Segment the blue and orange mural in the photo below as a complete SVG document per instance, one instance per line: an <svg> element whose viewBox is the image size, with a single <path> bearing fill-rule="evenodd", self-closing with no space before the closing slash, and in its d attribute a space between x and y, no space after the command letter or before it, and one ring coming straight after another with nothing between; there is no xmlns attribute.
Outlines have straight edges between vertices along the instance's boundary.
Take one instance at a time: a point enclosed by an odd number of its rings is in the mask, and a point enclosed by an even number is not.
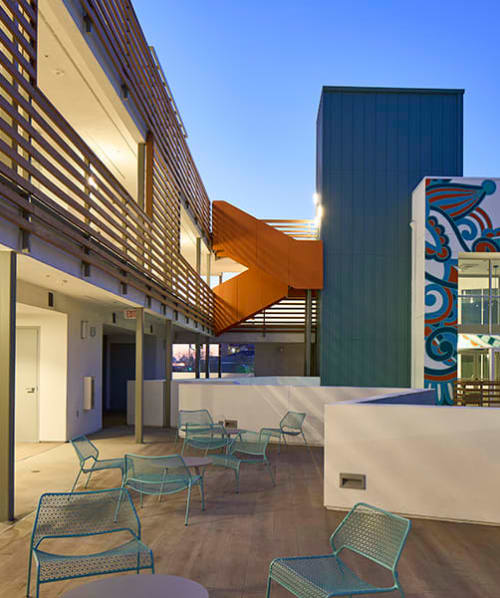
<svg viewBox="0 0 500 598"><path fill-rule="evenodd" d="M465 184L452 179L426 179L426 186L425 301L425 363L424 372L425 386L435 388L438 404L453 404L453 382L457 377L457 319L458 257L460 252L500 252L500 227L494 227L488 211L483 208L485 198L494 194L496 190L496 183L488 179L478 184Z"/></svg>

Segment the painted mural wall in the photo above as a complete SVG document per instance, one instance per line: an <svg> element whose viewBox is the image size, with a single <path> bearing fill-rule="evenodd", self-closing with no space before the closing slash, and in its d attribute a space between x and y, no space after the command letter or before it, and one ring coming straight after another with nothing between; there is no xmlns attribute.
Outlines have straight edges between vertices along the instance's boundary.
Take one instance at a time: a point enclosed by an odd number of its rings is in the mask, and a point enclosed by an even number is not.
<svg viewBox="0 0 500 598"><path fill-rule="evenodd" d="M476 178L426 178L413 193L413 282L412 337L413 359L412 384L424 383L425 387L435 388L438 404L453 404L453 383L457 377L458 258L465 253L478 252L500 252L500 179Z"/></svg>

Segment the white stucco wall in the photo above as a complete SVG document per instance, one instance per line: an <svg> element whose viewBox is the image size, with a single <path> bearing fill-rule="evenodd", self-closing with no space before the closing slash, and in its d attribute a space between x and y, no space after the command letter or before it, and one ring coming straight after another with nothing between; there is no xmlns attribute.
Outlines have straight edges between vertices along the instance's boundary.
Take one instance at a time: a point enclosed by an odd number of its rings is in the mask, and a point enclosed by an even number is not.
<svg viewBox="0 0 500 598"><path fill-rule="evenodd" d="M500 409L433 406L358 404L336 404L325 407L325 450L324 503L327 508L349 509L355 502L362 501L399 513L426 517L500 524L500 512L498 505L500 486ZM366 474L366 490L339 488L339 476L340 472Z"/></svg>
<svg viewBox="0 0 500 598"><path fill-rule="evenodd" d="M228 380L223 383L207 382L178 382L179 409L193 410L205 408L209 410L214 420L231 419L237 420L238 427L251 430L258 430L263 427L278 427L281 419L288 410L307 413L304 425L305 434L310 444L322 446L324 441L324 407L330 403L387 395L395 393L404 394L413 393L411 389L307 386L301 385L281 385L274 380L274 383L259 384L259 378L234 381ZM302 443L302 438L291 438L290 442ZM177 426L177 412L172 424Z"/></svg>

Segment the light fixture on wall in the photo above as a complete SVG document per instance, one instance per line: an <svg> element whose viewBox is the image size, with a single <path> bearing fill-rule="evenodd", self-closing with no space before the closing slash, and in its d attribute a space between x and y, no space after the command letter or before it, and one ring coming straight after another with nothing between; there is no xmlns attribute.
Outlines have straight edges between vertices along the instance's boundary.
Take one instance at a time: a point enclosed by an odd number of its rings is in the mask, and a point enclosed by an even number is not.
<svg viewBox="0 0 500 598"><path fill-rule="evenodd" d="M128 87L125 83L121 85L122 97L124 100L128 100L129 96L129 89Z"/></svg>
<svg viewBox="0 0 500 598"><path fill-rule="evenodd" d="M81 339L86 339L88 336L88 321L83 321L82 319L81 324L81 329L80 331L81 335Z"/></svg>

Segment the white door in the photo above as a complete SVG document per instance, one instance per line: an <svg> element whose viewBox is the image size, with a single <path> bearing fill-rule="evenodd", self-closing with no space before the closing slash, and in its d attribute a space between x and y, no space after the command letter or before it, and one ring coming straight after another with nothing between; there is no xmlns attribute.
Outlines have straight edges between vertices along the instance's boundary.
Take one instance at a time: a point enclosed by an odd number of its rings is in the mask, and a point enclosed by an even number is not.
<svg viewBox="0 0 500 598"><path fill-rule="evenodd" d="M38 339L38 329L21 327L16 329L16 386L15 409L15 437L18 442L39 442L39 398L38 380L39 362Z"/></svg>

